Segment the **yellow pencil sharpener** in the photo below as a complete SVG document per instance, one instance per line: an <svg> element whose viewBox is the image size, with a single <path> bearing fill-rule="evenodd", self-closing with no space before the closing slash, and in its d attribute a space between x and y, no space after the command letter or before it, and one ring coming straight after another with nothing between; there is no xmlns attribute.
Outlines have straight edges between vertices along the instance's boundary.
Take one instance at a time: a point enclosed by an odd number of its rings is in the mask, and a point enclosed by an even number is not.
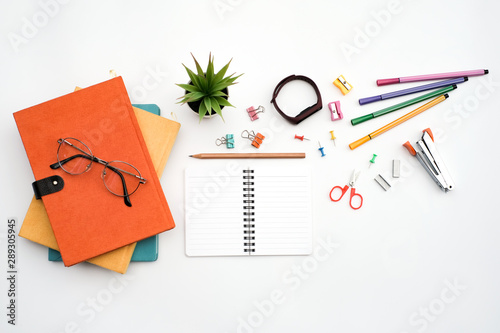
<svg viewBox="0 0 500 333"><path fill-rule="evenodd" d="M338 78L333 81L333 84L338 88L339 88L343 95L345 95L351 91L353 87L352 86L352 85L347 82L343 76L344 75L340 75Z"/></svg>

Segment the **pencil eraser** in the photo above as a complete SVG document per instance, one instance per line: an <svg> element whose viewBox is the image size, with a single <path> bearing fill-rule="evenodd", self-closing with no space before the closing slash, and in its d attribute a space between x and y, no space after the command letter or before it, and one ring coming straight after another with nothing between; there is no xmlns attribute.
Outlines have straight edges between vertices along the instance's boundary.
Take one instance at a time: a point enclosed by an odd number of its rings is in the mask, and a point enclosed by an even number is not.
<svg viewBox="0 0 500 333"><path fill-rule="evenodd" d="M378 101L382 100L382 97L380 96L373 96L371 97L363 98L359 99L359 104L362 105Z"/></svg>
<svg viewBox="0 0 500 333"><path fill-rule="evenodd" d="M398 83L400 82L399 78L391 78L389 79L380 79L376 81L377 85L380 86L392 84Z"/></svg>

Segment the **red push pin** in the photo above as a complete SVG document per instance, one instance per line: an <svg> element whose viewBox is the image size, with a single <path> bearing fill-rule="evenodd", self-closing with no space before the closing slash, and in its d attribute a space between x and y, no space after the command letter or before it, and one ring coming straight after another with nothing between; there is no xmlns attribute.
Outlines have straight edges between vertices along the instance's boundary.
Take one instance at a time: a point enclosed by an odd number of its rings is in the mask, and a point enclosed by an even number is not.
<svg viewBox="0 0 500 333"><path fill-rule="evenodd" d="M305 136L301 136L295 135L295 139L298 139L302 141L304 140L308 140L309 142L309 139L305 138L303 137Z"/></svg>

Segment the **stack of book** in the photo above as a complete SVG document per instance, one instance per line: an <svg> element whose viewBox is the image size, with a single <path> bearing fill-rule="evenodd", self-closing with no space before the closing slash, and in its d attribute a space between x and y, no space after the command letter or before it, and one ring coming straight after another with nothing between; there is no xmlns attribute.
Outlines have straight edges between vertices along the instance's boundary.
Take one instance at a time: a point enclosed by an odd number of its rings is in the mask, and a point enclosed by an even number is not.
<svg viewBox="0 0 500 333"><path fill-rule="evenodd" d="M20 236L43 245L49 248L49 261L62 260L67 267L85 261L121 273L125 273L131 261L155 261L158 254L158 234L174 228L175 224L159 181L181 124L159 116L159 108L154 105L131 105L122 78L118 77L14 113L14 117L35 178L33 186L35 193L19 233Z"/></svg>

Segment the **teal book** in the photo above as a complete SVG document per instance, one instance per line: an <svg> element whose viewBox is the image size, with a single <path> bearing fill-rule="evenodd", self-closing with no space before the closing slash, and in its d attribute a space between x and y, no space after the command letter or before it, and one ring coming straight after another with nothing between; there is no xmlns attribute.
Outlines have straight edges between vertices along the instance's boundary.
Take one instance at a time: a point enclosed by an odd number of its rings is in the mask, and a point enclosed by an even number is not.
<svg viewBox="0 0 500 333"><path fill-rule="evenodd" d="M131 258L131 262L149 262L156 261L158 257L159 237L160 236L156 235L137 242L135 249ZM49 248L48 257L49 261L62 261L61 255L59 251Z"/></svg>
<svg viewBox="0 0 500 333"><path fill-rule="evenodd" d="M132 104L132 106L136 107L154 114L159 115L160 115L160 108L155 104Z"/></svg>
<svg viewBox="0 0 500 333"><path fill-rule="evenodd" d="M159 237L160 236L156 235L138 242L137 243L131 259L132 262L147 262L156 261L158 257ZM159 107L155 104L131 104L133 106L157 115L160 115L160 111ZM48 261L62 261L61 255L59 251L49 248L48 251Z"/></svg>

